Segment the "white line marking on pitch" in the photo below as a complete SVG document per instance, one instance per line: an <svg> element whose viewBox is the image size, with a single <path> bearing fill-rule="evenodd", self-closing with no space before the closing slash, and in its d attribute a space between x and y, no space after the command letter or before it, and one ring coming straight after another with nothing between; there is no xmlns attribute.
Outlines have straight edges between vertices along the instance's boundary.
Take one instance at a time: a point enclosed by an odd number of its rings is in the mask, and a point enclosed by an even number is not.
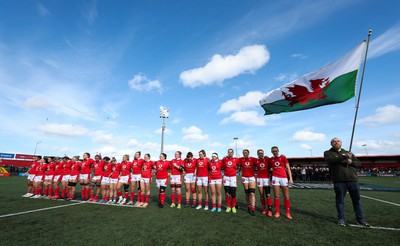
<svg viewBox="0 0 400 246"><path fill-rule="evenodd" d="M349 226L361 228L370 229L376 229L385 230L400 231L400 228L396 228L384 227L374 227L376 226L366 227L360 225L350 224L349 225Z"/></svg>
<svg viewBox="0 0 400 246"><path fill-rule="evenodd" d="M374 198L363 195L360 196L366 198L373 200L378 201L389 204L397 206L399 206L400 208L400 204L395 203L387 201Z"/></svg>
<svg viewBox="0 0 400 246"><path fill-rule="evenodd" d="M11 214L1 215L0 214L0 218L9 217L19 215L30 213L38 212L48 210L64 207L72 206L76 205L80 205L84 203L73 203L71 204L63 205L51 207L44 208L33 210L21 212Z"/></svg>

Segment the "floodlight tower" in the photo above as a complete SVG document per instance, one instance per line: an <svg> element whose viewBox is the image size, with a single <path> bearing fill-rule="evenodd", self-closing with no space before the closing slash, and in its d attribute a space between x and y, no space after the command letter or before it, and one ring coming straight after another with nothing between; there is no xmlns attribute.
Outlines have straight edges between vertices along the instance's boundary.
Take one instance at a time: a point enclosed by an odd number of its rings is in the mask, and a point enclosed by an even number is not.
<svg viewBox="0 0 400 246"><path fill-rule="evenodd" d="M36 144L34 152L34 156L36 156L36 154L38 146L41 142L42 141L38 141Z"/></svg>
<svg viewBox="0 0 400 246"><path fill-rule="evenodd" d="M239 157L238 151L237 148L237 143L238 137L235 137L233 138L235 142L235 146L236 156Z"/></svg>
<svg viewBox="0 0 400 246"><path fill-rule="evenodd" d="M165 119L168 118L169 118L169 109L167 107L161 106L160 109L160 118L164 119L163 120L162 127L161 146L161 153L165 152L164 151L164 132L166 127L165 123Z"/></svg>

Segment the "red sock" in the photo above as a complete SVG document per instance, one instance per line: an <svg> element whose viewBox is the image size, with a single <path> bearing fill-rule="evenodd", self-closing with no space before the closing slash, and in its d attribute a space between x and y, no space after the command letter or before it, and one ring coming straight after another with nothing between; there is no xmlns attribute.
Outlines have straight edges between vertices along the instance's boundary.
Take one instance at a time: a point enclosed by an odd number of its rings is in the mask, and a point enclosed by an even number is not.
<svg viewBox="0 0 400 246"><path fill-rule="evenodd" d="M226 195L226 199L227 207L229 207L230 209L231 205L231 197L227 196Z"/></svg>
<svg viewBox="0 0 400 246"><path fill-rule="evenodd" d="M160 202L163 206L164 205L166 197L166 194L165 193L161 193L160 196Z"/></svg>
<svg viewBox="0 0 400 246"><path fill-rule="evenodd" d="M265 209L266 211L266 202L265 198L261 198L260 200L264 211Z"/></svg>
<svg viewBox="0 0 400 246"><path fill-rule="evenodd" d="M236 197L235 197L231 199L232 205L232 207L236 207Z"/></svg>
<svg viewBox="0 0 400 246"><path fill-rule="evenodd" d="M64 198L65 198L66 193L67 189L68 188L64 187L62 189L62 193L61 197Z"/></svg>
<svg viewBox="0 0 400 246"><path fill-rule="evenodd" d="M276 213L280 213L280 199L274 199L275 205Z"/></svg>
<svg viewBox="0 0 400 246"><path fill-rule="evenodd" d="M55 189L54 196L59 197L59 187L56 187Z"/></svg>
<svg viewBox="0 0 400 246"><path fill-rule="evenodd" d="M90 193L90 189L86 188L86 194L85 195L86 199L89 199Z"/></svg>
<svg viewBox="0 0 400 246"><path fill-rule="evenodd" d="M67 194L69 198L70 195L70 188L68 187L67 190Z"/></svg>
<svg viewBox="0 0 400 246"><path fill-rule="evenodd" d="M146 203L149 203L150 197L150 195L146 195Z"/></svg>
<svg viewBox="0 0 400 246"><path fill-rule="evenodd" d="M218 205L219 210L222 206L221 204L218 204Z"/></svg>
<svg viewBox="0 0 400 246"><path fill-rule="evenodd" d="M85 195L86 191L85 187L82 187L81 190L81 198L84 199L85 199Z"/></svg>
<svg viewBox="0 0 400 246"><path fill-rule="evenodd" d="M269 196L267 199L267 205L272 207L272 200Z"/></svg>
<svg viewBox="0 0 400 246"><path fill-rule="evenodd" d="M190 204L190 200L188 199L186 199L186 205L188 206ZM195 203L194 202L194 204L195 204Z"/></svg>
<svg viewBox="0 0 400 246"><path fill-rule="evenodd" d="M171 203L175 203L175 195L173 192L171 195Z"/></svg>
<svg viewBox="0 0 400 246"><path fill-rule="evenodd" d="M209 201L207 199L205 202L205 206L208 207L209 205Z"/></svg>
<svg viewBox="0 0 400 246"><path fill-rule="evenodd" d="M214 202L212 205L213 208L216 208L216 204Z"/></svg>
<svg viewBox="0 0 400 246"><path fill-rule="evenodd" d="M99 197L97 194L94 198L96 202L97 200L98 202Z"/></svg>
<svg viewBox="0 0 400 246"><path fill-rule="evenodd" d="M197 200L195 199L193 199L193 205L196 205L197 204Z"/></svg>
<svg viewBox="0 0 400 246"><path fill-rule="evenodd" d="M198 202L198 205L202 206L202 201L200 199Z"/></svg>
<svg viewBox="0 0 400 246"><path fill-rule="evenodd" d="M145 195L142 195L141 198L141 202L144 203L145 203Z"/></svg>
<svg viewBox="0 0 400 246"><path fill-rule="evenodd" d="M117 194L119 197L122 196L122 191L118 191Z"/></svg>
<svg viewBox="0 0 400 246"><path fill-rule="evenodd" d="M40 188L36 188L35 191L35 195L39 195L40 194L39 189Z"/></svg>
<svg viewBox="0 0 400 246"><path fill-rule="evenodd" d="M45 188L44 191L44 196L47 196L48 194L49 189L47 188Z"/></svg>
<svg viewBox="0 0 400 246"><path fill-rule="evenodd" d="M134 197L135 193L134 191L131 191L130 201L134 202L132 201L134 201Z"/></svg>
<svg viewBox="0 0 400 246"><path fill-rule="evenodd" d="M53 192L53 187L50 187L49 190L48 195L51 196L52 196Z"/></svg>
<svg viewBox="0 0 400 246"><path fill-rule="evenodd" d="M39 187L39 195L41 195L43 190L43 188L41 187Z"/></svg>
<svg viewBox="0 0 400 246"><path fill-rule="evenodd" d="M137 197L138 195L137 199L139 202L142 201L142 195L140 190L139 189L138 193Z"/></svg>
<svg viewBox="0 0 400 246"><path fill-rule="evenodd" d="M128 192L125 192L124 195L124 199L127 199L128 197Z"/></svg>
<svg viewBox="0 0 400 246"><path fill-rule="evenodd" d="M286 212L286 213L290 213L290 199L284 199L284 204Z"/></svg>
<svg viewBox="0 0 400 246"><path fill-rule="evenodd" d="M181 204L182 199L182 195L180 192L177 196L178 202L178 204Z"/></svg>
<svg viewBox="0 0 400 246"><path fill-rule="evenodd" d="M254 212L255 210L255 206L250 205L250 209Z"/></svg>

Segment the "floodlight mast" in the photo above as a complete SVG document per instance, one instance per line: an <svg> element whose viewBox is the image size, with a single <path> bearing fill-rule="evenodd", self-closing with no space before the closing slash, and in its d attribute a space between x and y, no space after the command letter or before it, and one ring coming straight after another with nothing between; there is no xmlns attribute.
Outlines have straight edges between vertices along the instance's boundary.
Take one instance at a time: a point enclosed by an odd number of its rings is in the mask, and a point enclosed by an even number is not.
<svg viewBox="0 0 400 246"><path fill-rule="evenodd" d="M166 118L169 118L169 109L167 107L161 106L160 109L160 118L164 119L163 120L162 127L161 146L161 153L165 152L164 151L164 134L166 126L165 121Z"/></svg>

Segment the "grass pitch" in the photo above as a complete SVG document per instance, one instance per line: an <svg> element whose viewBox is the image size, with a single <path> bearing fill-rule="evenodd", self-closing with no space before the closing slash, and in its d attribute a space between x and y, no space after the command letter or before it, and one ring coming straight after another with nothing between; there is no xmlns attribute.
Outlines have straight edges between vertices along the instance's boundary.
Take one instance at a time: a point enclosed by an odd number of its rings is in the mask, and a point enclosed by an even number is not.
<svg viewBox="0 0 400 246"><path fill-rule="evenodd" d="M290 189L293 221L282 216L278 219L262 216L258 199L256 203L258 210L254 218L246 213L244 209L240 209L237 214L223 212L219 214L190 208L172 209L167 206L162 209L157 208L157 194L154 183L149 207L145 209L84 203L82 204L0 218L1 237L0 245L192 245L265 245L269 244L278 245L400 245L400 231L337 226L333 190L311 189ZM70 202L23 198L20 196L26 193L26 179L20 177L0 178L0 216L38 209L73 204ZM371 225L379 227L400 228L400 206L362 198L363 208L366 219ZM361 195L400 204L400 192L362 191ZM360 179L360 183L366 183L400 188L400 179L391 177L371 177ZM347 195L346 204L347 223L356 224L350 200ZM245 208L243 188L238 184L238 205ZM167 194L167 202L170 194L169 188ZM78 184L77 191L81 190Z"/></svg>

